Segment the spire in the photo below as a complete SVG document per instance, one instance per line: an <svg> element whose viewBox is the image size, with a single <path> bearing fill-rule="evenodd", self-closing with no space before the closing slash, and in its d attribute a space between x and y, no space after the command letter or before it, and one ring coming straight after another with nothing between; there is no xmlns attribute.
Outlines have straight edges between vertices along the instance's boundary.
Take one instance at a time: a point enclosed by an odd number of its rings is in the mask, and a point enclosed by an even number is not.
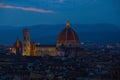
<svg viewBox="0 0 120 80"><path fill-rule="evenodd" d="M70 28L70 22L68 20L66 23L66 28Z"/></svg>

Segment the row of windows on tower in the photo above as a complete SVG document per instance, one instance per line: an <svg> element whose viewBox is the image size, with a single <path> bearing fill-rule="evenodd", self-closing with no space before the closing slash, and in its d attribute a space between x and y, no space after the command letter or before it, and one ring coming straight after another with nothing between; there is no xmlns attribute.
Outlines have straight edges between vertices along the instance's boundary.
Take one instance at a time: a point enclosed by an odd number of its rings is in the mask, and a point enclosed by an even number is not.
<svg viewBox="0 0 120 80"><path fill-rule="evenodd" d="M24 39L25 40L29 41L30 39L30 38L25 36Z"/></svg>
<svg viewBox="0 0 120 80"><path fill-rule="evenodd" d="M29 47L31 45L29 44L24 44L24 47Z"/></svg>

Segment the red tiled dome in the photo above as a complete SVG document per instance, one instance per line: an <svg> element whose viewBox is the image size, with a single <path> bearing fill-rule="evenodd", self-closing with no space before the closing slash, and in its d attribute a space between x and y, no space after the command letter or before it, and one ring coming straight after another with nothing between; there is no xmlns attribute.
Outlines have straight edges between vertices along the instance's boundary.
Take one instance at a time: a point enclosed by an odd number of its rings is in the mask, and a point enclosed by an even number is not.
<svg viewBox="0 0 120 80"><path fill-rule="evenodd" d="M17 39L14 45L12 46L16 48L21 48L22 47L22 43Z"/></svg>
<svg viewBox="0 0 120 80"><path fill-rule="evenodd" d="M78 42L79 41L78 37L76 33L73 29L69 28L67 29L66 27L60 34L58 38L57 42L61 42L72 41Z"/></svg>
<svg viewBox="0 0 120 80"><path fill-rule="evenodd" d="M64 44L69 43L70 45L75 44L79 44L79 40L76 32L71 28L70 29L70 25L67 21L66 27L60 34L57 40L58 45L60 42L60 44Z"/></svg>

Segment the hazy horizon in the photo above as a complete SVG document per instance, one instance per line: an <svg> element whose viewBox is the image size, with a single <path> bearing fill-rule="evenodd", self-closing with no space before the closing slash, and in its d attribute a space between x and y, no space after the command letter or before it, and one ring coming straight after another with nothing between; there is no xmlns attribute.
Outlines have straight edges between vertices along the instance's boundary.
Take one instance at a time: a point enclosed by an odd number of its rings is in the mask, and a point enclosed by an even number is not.
<svg viewBox="0 0 120 80"><path fill-rule="evenodd" d="M103 24L87 25L75 25L71 24L71 28L77 33L81 42L88 42L99 43L97 44L102 43L102 44L107 43L116 43L120 41L120 37L119 36L120 32L120 28L118 26L107 24ZM47 24L43 25L29 26L27 28L28 29L30 30L31 41L33 42L37 42L43 44L55 44L57 39L57 38L62 30L66 27L65 24L59 25L45 25ZM16 42L16 40L18 36L21 41L22 41L22 30L25 29L27 27L13 27L5 26L7 27L0 28L0 34L1 38L0 40L0 44L14 44L15 40Z"/></svg>
<svg viewBox="0 0 120 80"><path fill-rule="evenodd" d="M15 26L17 25L6 25L8 24L0 25L0 27L3 27L1 26L6 27L17 27L15 28L24 27L22 28L26 27L27 28L28 27L35 26L39 25L37 26L42 25L54 25L52 26L58 25L66 25L66 21L65 23L53 24L41 24L43 23L39 24L29 25ZM70 23L70 25L111 25L115 26L120 27L120 25L118 25L110 23L92 23L86 24L74 23ZM58 26L56 26L56 27L57 27ZM1 28L0 28L0 29L1 29Z"/></svg>

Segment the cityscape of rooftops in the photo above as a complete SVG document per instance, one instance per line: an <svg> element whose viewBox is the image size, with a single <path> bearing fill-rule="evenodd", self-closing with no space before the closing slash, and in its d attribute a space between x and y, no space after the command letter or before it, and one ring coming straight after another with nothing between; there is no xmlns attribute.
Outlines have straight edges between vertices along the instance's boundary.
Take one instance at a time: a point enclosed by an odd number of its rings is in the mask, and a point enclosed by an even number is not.
<svg viewBox="0 0 120 80"><path fill-rule="evenodd" d="M120 80L120 23L120 0L21 0L0 0L0 80Z"/></svg>

